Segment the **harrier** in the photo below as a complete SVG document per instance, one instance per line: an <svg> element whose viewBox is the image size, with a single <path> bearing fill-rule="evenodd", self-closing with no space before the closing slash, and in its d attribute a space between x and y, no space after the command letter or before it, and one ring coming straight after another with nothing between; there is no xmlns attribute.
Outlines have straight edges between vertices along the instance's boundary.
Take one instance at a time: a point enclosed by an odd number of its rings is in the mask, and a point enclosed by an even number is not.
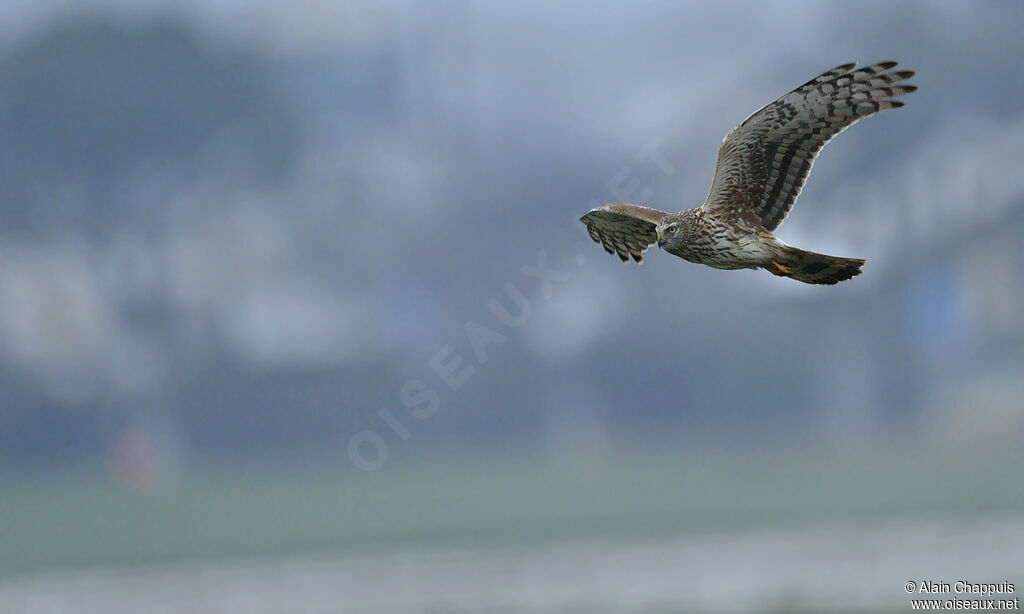
<svg viewBox="0 0 1024 614"><path fill-rule="evenodd" d="M773 235L796 201L819 151L835 136L863 118L883 110L901 107L904 103L893 98L916 91L916 86L902 83L914 75L913 70L893 71L898 62L889 61L855 69L856 63L843 64L811 80L757 111L728 133L722 143L710 192L703 206L672 213L633 204L614 203L595 208L582 217L592 239L627 263L630 257L642 263L642 254L653 242L670 253L689 261L721 269L765 269L773 274L812 284L835 284L859 275L865 260L824 255L789 246Z"/></svg>

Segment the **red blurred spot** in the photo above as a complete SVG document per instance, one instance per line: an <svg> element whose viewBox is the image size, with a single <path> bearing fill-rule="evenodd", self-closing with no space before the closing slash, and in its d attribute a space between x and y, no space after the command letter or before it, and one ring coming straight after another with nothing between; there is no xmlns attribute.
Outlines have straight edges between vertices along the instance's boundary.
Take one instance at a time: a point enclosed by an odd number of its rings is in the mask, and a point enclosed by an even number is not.
<svg viewBox="0 0 1024 614"><path fill-rule="evenodd" d="M159 466L159 446L147 432L132 428L128 428L117 433L112 439L106 464L109 473L121 485L139 492L150 492L158 480Z"/></svg>

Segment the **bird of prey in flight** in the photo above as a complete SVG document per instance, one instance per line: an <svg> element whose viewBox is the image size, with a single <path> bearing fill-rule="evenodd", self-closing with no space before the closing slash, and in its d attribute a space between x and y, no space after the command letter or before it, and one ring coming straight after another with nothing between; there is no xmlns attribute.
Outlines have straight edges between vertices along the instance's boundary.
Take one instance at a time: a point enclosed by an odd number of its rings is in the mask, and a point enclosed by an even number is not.
<svg viewBox="0 0 1024 614"><path fill-rule="evenodd" d="M641 263L643 252L655 242L666 251L689 261L721 269L765 269L775 275L789 277L808 284L836 284L859 274L865 260L824 255L788 246L772 233L782 222L797 199L818 153L832 138L861 119L883 110L901 107L904 103L893 98L916 91L917 87L904 82L915 74L909 70L893 70L898 62L886 61L856 69L856 63L843 64L805 83L754 113L727 134L720 148L715 174L708 197L702 206L673 213L633 204L614 203L595 208L582 217L592 239L627 263L630 257Z"/></svg>

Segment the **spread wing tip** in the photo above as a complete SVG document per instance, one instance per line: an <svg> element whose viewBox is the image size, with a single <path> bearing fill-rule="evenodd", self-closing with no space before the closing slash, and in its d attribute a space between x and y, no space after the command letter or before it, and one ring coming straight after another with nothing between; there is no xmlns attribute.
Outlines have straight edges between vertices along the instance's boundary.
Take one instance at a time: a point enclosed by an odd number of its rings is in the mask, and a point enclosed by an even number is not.
<svg viewBox="0 0 1024 614"><path fill-rule="evenodd" d="M747 168L746 173L716 173L705 207L732 206L732 195L738 191L754 195L750 208L767 230L772 230L782 222L795 202L806 180L815 157L830 140L855 122L880 111L903 107L905 103L896 98L917 91L918 86L905 82L915 75L915 71L897 69L898 61L887 60L858 67L856 62L845 63L817 76L754 113L726 135L720 150L717 168ZM723 156L728 163L723 165Z"/></svg>
<svg viewBox="0 0 1024 614"><path fill-rule="evenodd" d="M590 237L609 253L618 257L622 262L627 263L632 259L639 264L643 262L643 252L656 241L655 229L656 222L668 213L654 209L622 203L612 203L595 208L583 215L580 219L587 227Z"/></svg>

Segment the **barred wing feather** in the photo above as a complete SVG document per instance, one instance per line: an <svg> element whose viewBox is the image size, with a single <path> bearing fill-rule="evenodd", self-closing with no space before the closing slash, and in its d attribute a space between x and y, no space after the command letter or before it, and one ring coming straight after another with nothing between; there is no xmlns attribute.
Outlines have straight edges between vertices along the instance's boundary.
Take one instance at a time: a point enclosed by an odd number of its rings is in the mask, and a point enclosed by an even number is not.
<svg viewBox="0 0 1024 614"><path fill-rule="evenodd" d="M721 146L714 180L704 208L711 210L749 210L767 230L774 230L784 219L797 199L819 151L835 136L861 119L879 111L904 106L895 97L915 91L917 86L901 83L914 75L914 71L894 71L897 62L887 61L856 69L853 63L839 66L807 82L757 111L727 134Z"/></svg>
<svg viewBox="0 0 1024 614"><path fill-rule="evenodd" d="M656 230L657 222L669 213L655 209L631 204L616 203L598 207L585 214L581 219L586 225L591 238L602 245L607 252L618 255L623 262L628 262L631 256L638 263L643 261L643 252L657 240Z"/></svg>

